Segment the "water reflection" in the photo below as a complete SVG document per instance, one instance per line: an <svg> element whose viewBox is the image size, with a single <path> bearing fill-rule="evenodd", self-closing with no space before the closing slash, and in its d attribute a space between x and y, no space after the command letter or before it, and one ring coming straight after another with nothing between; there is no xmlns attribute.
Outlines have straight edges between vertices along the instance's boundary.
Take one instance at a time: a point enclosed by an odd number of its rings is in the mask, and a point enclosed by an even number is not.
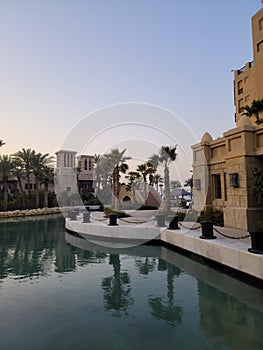
<svg viewBox="0 0 263 350"><path fill-rule="evenodd" d="M97 261L99 264L106 257L106 253L97 253L80 249L66 243L65 239L64 218L60 216L44 218L6 222L0 222L0 280L10 276L15 279L20 280L27 278L34 278L51 274L54 271L58 273L64 273L76 270L77 266L84 266L91 262Z"/></svg>
<svg viewBox="0 0 263 350"><path fill-rule="evenodd" d="M146 258L135 258L135 264L140 274L147 276L151 272L156 268L156 259L154 258L144 257Z"/></svg>
<svg viewBox="0 0 263 350"><path fill-rule="evenodd" d="M2 279L10 275L18 279L23 279L27 277L32 278L36 276L47 274L53 267L52 263L49 263L51 259L55 257L57 240L57 233L61 227L61 220L47 219L45 220L35 220L15 222L5 222L0 224L0 278Z"/></svg>
<svg viewBox="0 0 263 350"><path fill-rule="evenodd" d="M253 349L262 349L262 340L260 339L262 328L262 313L244 305L244 304L237 302L232 296L220 291L214 287L199 280L198 283L200 322L201 329L208 337L217 341L217 343L228 345L232 349L252 349L249 345L252 340L254 345Z"/></svg>
<svg viewBox="0 0 263 350"><path fill-rule="evenodd" d="M128 315L128 310L129 306L133 304L134 300L131 294L131 290L130 277L127 272L121 272L120 256L116 254L110 254L109 260L109 264L113 265L113 270L114 274L112 276L103 278L102 286L104 293L104 306L107 311L110 310L112 311L112 315L116 317L122 317Z"/></svg>
<svg viewBox="0 0 263 350"><path fill-rule="evenodd" d="M161 329L172 344L180 338L185 339L192 333L201 338L200 342L211 341L205 348L256 349L263 348L260 329L263 319L263 292L186 257L159 246L139 246L121 250L106 248L64 231L64 219L60 217L25 221L0 223L0 282L1 296L5 295L5 284L10 278L22 281L46 280L49 276L73 276L58 293L65 293L74 306L73 310L79 315L84 310L90 310L95 297L97 301L93 317L99 314L98 321L106 324L110 317L113 325L121 319L122 325L127 327L126 334L127 338L130 331L130 320L134 318L134 323L144 324L147 329ZM69 319L77 319L76 314L70 314L70 307L67 311ZM86 291L94 292L92 299L85 296ZM88 322L89 314L82 313L85 321ZM95 278L92 270L99 273ZM102 322L104 315L109 318ZM53 308L49 313L53 315ZM68 323L63 320L63 325Z"/></svg>
<svg viewBox="0 0 263 350"><path fill-rule="evenodd" d="M174 266L159 259L162 262L158 265L161 266L162 271L167 270L167 297L165 301L160 297L155 296L151 296L148 301L151 308L151 312L154 317L159 320L160 319L164 320L169 326L174 326L177 324L182 322L182 307L178 305L175 305L174 298L174 277L179 278L181 270L175 266Z"/></svg>

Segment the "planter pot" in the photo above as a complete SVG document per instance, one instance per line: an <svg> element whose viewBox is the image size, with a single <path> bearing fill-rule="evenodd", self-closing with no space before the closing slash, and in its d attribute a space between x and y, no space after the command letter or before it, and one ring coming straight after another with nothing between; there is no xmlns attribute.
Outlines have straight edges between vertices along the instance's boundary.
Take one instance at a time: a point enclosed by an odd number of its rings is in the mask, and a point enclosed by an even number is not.
<svg viewBox="0 0 263 350"><path fill-rule="evenodd" d="M83 215L83 223L90 223L90 212L84 212Z"/></svg>
<svg viewBox="0 0 263 350"><path fill-rule="evenodd" d="M74 210L72 210L69 212L69 216L70 220L75 221L77 220L78 211Z"/></svg>
<svg viewBox="0 0 263 350"><path fill-rule="evenodd" d="M109 222L108 226L118 226L117 219L117 214L113 213L111 214L109 214Z"/></svg>
<svg viewBox="0 0 263 350"><path fill-rule="evenodd" d="M169 230L176 230L180 229L178 225L178 215L175 215L170 221L169 226Z"/></svg>
<svg viewBox="0 0 263 350"><path fill-rule="evenodd" d="M154 217L156 217L157 223L157 227L166 227L165 222L165 215L161 214L158 214Z"/></svg>
<svg viewBox="0 0 263 350"><path fill-rule="evenodd" d="M251 245L252 247L248 249L249 252L259 254L263 254L263 230L259 228L260 229L255 229L249 230L249 233L251 237Z"/></svg>

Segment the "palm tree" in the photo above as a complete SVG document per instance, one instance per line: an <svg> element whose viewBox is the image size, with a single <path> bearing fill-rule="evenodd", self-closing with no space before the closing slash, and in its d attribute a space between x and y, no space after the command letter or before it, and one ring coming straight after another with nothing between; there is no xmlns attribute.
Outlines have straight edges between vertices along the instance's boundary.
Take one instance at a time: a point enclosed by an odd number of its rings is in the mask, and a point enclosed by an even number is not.
<svg viewBox="0 0 263 350"><path fill-rule="evenodd" d="M127 186L129 190L133 193L133 198L135 201L135 190L138 184L138 179L140 178L140 174L138 172L134 171L130 171L127 176L124 177L129 180Z"/></svg>
<svg viewBox="0 0 263 350"><path fill-rule="evenodd" d="M170 178L169 167L170 163L176 160L177 155L176 151L177 145L173 146L175 147L169 146L162 146L160 150L158 155L156 154L152 155L149 159L149 161L152 165L156 167L160 164L164 166L164 177L165 197L165 206L166 210L170 210Z"/></svg>
<svg viewBox="0 0 263 350"><path fill-rule="evenodd" d="M54 168L51 167L46 165L46 166L43 167L40 177L40 180L41 184L44 184L44 207L48 207L48 199L49 187L48 189L49 184L53 184L54 182Z"/></svg>
<svg viewBox="0 0 263 350"><path fill-rule="evenodd" d="M155 174L153 177L153 184L155 185L157 193L159 192L159 183L161 179L161 175L159 174Z"/></svg>
<svg viewBox="0 0 263 350"><path fill-rule="evenodd" d="M96 154L94 154L95 170L95 174L94 174L96 179L96 183L95 185L97 190L99 190L101 185L101 181L100 164L101 156Z"/></svg>
<svg viewBox="0 0 263 350"><path fill-rule="evenodd" d="M0 156L0 172L1 182L3 187L4 197L4 210L7 211L8 207L8 181L11 174L12 176L12 171L14 167L13 161L11 157L7 155L2 155L4 156Z"/></svg>
<svg viewBox="0 0 263 350"><path fill-rule="evenodd" d="M143 179L144 183L144 199L146 203L147 198L146 187L147 189L146 183L147 185L147 177L149 174L149 181L151 186L153 183L153 175L156 171L156 167L149 161L148 162L141 164L137 166L137 172L140 173Z"/></svg>
<svg viewBox="0 0 263 350"><path fill-rule="evenodd" d="M23 165L20 159L12 158L13 160L14 167L12 172L13 174L17 179L20 191L22 202L22 208L25 208L25 192L22 185L22 179L26 178L25 177L25 172L23 166Z"/></svg>
<svg viewBox="0 0 263 350"><path fill-rule="evenodd" d="M148 173L149 181L149 185L152 186L153 186L154 182L154 174L155 174L157 170L157 166L156 168L152 163L148 161L147 164Z"/></svg>
<svg viewBox="0 0 263 350"><path fill-rule="evenodd" d="M148 171L147 168L147 163L144 163L137 166L137 172L142 176L144 183L143 181L144 197L144 201L145 203L147 198L146 187Z"/></svg>
<svg viewBox="0 0 263 350"><path fill-rule="evenodd" d="M179 180L172 180L171 183L171 189L179 188L183 187L182 186Z"/></svg>
<svg viewBox="0 0 263 350"><path fill-rule="evenodd" d="M32 172L32 157L34 153L36 152L30 149L25 149L23 148L22 150L15 153L14 155L15 159L20 161L21 163L22 168L23 166L26 175L27 183L27 187L28 197L30 197L30 175Z"/></svg>
<svg viewBox="0 0 263 350"><path fill-rule="evenodd" d="M126 149L120 152L118 149L112 149L110 153L104 155L104 158L108 161L111 166L112 172L112 207L118 209L119 209L119 197L120 183L119 181L120 177L120 173L124 173L125 174L128 169L128 165L126 163L127 160L131 159L130 157L124 156Z"/></svg>
<svg viewBox="0 0 263 350"><path fill-rule="evenodd" d="M193 174L189 179L185 180L184 186L186 187L190 187L191 199L191 206L192 204L193 188Z"/></svg>
<svg viewBox="0 0 263 350"><path fill-rule="evenodd" d="M248 106L243 107L243 110L245 110L245 112L241 114L250 117L255 116L256 120L256 124L260 124L263 123L263 119L261 118L260 117L260 113L262 113L263 111L263 99L259 99L257 100L253 100L251 106L246 105Z"/></svg>
<svg viewBox="0 0 263 350"><path fill-rule="evenodd" d="M95 185L96 189L96 195L102 203L107 204L109 204L111 200L112 174L112 166L111 161L110 161L108 156L95 155L95 175L96 181Z"/></svg>
<svg viewBox="0 0 263 350"><path fill-rule="evenodd" d="M1 147L6 144L5 143L4 141L0 139L0 147Z"/></svg>
<svg viewBox="0 0 263 350"><path fill-rule="evenodd" d="M32 167L32 170L35 177L36 187L36 208L40 207L39 206L39 198L40 184L41 178L46 170L46 167L50 165L53 161L53 157L50 157L48 153L46 154L36 153L33 150L31 163Z"/></svg>

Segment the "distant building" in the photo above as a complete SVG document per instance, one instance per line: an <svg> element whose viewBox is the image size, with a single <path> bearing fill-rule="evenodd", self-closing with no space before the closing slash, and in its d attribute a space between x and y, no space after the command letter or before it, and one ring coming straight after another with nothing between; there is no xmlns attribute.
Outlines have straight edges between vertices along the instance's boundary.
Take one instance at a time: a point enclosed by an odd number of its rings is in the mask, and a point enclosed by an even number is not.
<svg viewBox="0 0 263 350"><path fill-rule="evenodd" d="M70 195L74 194L78 192L76 177L77 172L76 171L76 151L66 150L60 150L55 153L57 158L56 169L56 179L55 183L56 193L59 194L66 192Z"/></svg>
<svg viewBox="0 0 263 350"><path fill-rule="evenodd" d="M29 178L29 185L26 178L20 178L22 191L26 193L28 192L28 190L32 191L36 190L36 181L34 173L30 173ZM15 176L10 176L8 182L8 193L11 194L20 193L21 191L19 184L18 178ZM48 185L48 189L50 192L54 192L54 187L53 183L49 183ZM46 188L45 187L44 183L40 183L40 190L44 190ZM0 190L3 190L3 184L0 183Z"/></svg>
<svg viewBox="0 0 263 350"><path fill-rule="evenodd" d="M77 162L78 166L77 171L77 178L79 193L81 194L82 198L88 199L94 196L95 192L94 183L94 156L92 155L82 155L78 157L77 158Z"/></svg>

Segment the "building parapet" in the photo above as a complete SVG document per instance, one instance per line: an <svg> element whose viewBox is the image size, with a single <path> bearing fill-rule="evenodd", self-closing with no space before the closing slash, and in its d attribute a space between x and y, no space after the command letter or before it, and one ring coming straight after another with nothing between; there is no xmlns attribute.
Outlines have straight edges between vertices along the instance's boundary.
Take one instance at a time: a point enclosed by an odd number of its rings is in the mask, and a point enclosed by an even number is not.
<svg viewBox="0 0 263 350"><path fill-rule="evenodd" d="M246 63L246 65L241 68L237 70L236 69L237 75L243 74L242 73L244 72L248 69L254 66L254 61L248 61L250 62Z"/></svg>

